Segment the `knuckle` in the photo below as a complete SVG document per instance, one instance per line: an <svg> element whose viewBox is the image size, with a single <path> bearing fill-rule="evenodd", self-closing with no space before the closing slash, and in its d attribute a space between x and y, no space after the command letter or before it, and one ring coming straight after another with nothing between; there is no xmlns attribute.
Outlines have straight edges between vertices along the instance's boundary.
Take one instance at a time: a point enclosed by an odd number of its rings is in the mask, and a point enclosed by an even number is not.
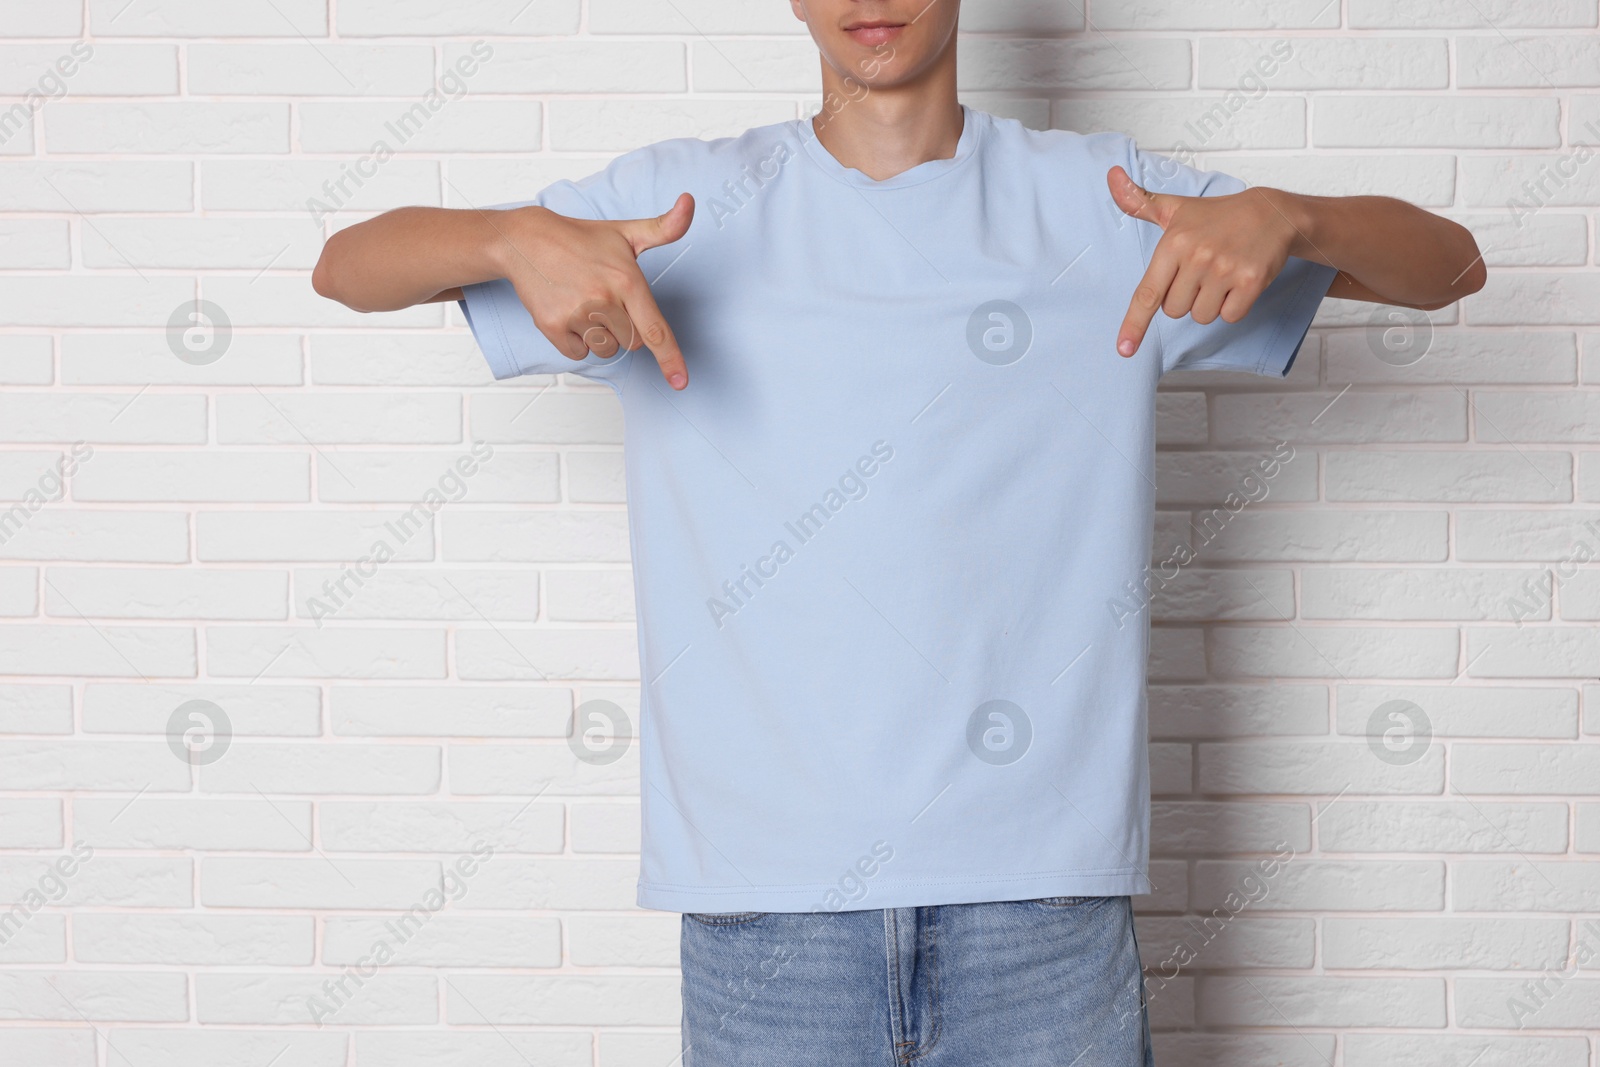
<svg viewBox="0 0 1600 1067"><path fill-rule="evenodd" d="M1139 286L1135 294L1136 301L1144 308L1153 308L1158 303L1160 296L1155 287L1151 285L1145 284Z"/></svg>

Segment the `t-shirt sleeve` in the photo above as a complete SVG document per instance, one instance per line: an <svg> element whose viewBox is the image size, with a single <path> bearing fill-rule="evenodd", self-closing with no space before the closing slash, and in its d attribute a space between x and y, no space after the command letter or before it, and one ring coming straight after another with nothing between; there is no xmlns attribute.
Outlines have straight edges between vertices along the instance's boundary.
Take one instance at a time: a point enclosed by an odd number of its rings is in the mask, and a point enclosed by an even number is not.
<svg viewBox="0 0 1600 1067"><path fill-rule="evenodd" d="M1158 310L1151 327L1159 345L1162 373L1179 369L1212 369L1244 371L1271 376L1287 375L1318 308L1338 271L1333 267L1292 256L1240 322L1229 323L1219 317L1208 324L1199 324L1189 314L1175 320ZM1217 171L1201 171L1172 158L1138 149L1130 142L1129 174L1147 190L1186 196L1213 196L1237 193L1249 187L1239 178ZM1144 270L1149 264L1162 232L1154 223L1132 220L1138 234Z"/></svg>
<svg viewBox="0 0 1600 1067"><path fill-rule="evenodd" d="M582 361L570 359L540 332L509 280L501 278L464 286L460 306L475 339L496 380L529 374L575 373L588 378L603 379L618 376L638 350L622 351L604 360L590 351ZM636 202L648 201L650 170L640 153L629 153L597 173L577 181L564 180L553 183L530 199L493 205L487 210L501 210L536 205L569 217L593 220L637 217ZM659 214L664 208L639 214Z"/></svg>

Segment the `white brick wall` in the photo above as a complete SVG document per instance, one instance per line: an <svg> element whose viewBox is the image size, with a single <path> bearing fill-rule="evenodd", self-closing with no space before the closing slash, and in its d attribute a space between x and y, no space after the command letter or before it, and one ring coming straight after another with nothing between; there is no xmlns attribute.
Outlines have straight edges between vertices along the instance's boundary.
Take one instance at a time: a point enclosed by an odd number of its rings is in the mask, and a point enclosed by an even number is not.
<svg viewBox="0 0 1600 1067"><path fill-rule="evenodd" d="M565 743L574 703L607 698L635 711L637 675L616 405L604 387L544 379L493 384L453 306L362 317L314 296L308 272L330 231L398 203L462 206L518 198L655 138L724 133L801 114L813 97L815 54L782 0L136 0L0 0L0 499L35 503L0 549L0 894L18 904L0 946L0 1063L22 1067L517 1067L669 1067L676 1054L675 919L633 909L637 762L581 765ZM1203 523L1277 440L1296 456L1156 600L1151 699L1156 894L1139 902L1162 1067L1600 1067L1600 571L1600 408L1599 153L1600 72L1597 0L1084 0L967 0L961 78L968 102L1042 126L1127 129L1151 149L1197 149L1204 164L1309 193L1402 195L1472 226L1493 268L1486 290L1438 314L1427 355L1403 368L1376 357L1366 306L1327 304L1287 383L1200 372L1172 377L1161 393L1159 555ZM480 840L494 848L401 955L358 988L343 975ZM223 307L234 333L220 360L183 362L168 348L168 316L196 295ZM168 746L169 719L190 699L223 707L233 735L220 759L191 768ZM464 492L403 540L385 532L477 442L494 447ZM455 99L401 143L387 130L480 42L492 47ZM1375 712L1400 699L1424 710L1432 739L1386 761L1367 737ZM326 612L348 566L387 535L398 557ZM1261 52L1285 39L1293 51L1242 108L1225 107ZM343 979L352 994L318 1028L307 1005ZM380 136L398 150L374 172L365 162ZM62 490L52 473L77 444L80 457ZM1276 851L1293 855L1269 878L1255 864Z"/></svg>

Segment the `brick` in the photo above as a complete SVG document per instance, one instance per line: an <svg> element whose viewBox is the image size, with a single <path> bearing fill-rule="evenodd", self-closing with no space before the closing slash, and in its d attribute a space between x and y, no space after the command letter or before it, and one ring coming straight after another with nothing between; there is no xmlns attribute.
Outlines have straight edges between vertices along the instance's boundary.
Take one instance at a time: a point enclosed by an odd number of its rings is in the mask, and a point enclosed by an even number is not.
<svg viewBox="0 0 1600 1067"><path fill-rule="evenodd" d="M1350 568L1304 569L1301 578L1301 617L1308 619L1354 619L1443 621L1462 620L1512 620L1519 617L1513 602L1524 597L1523 584L1530 581L1548 585L1548 573L1539 569L1475 569L1452 567L1445 569ZM1549 618L1548 608L1519 616L1523 618Z"/></svg>
<svg viewBox="0 0 1600 1067"><path fill-rule="evenodd" d="M379 908L405 910L417 905L429 891L440 886L440 863L430 860L389 860L340 858L278 859L208 856L202 861L200 875L201 903L208 907L341 910Z"/></svg>
<svg viewBox="0 0 1600 1067"><path fill-rule="evenodd" d="M420 96L434 86L433 49L419 45L359 45L307 41L277 44L197 43L186 45L188 92L199 95L392 96Z"/></svg>
<svg viewBox="0 0 1600 1067"><path fill-rule="evenodd" d="M1511 911L1552 912L1564 915L1592 912L1596 894L1600 892L1600 865L1585 861L1570 862L1542 859L1535 863L1520 858L1513 860L1458 861L1451 867L1451 895L1453 910L1460 912L1494 912Z"/></svg>
<svg viewBox="0 0 1600 1067"><path fill-rule="evenodd" d="M1550 148L1560 144L1558 100L1542 97L1349 95L1319 97L1312 126L1312 142L1319 148L1391 147L1408 149L1431 148Z"/></svg>
<svg viewBox="0 0 1600 1067"><path fill-rule="evenodd" d="M6 348L0 351L0 384L15 385L48 385L53 379L52 339L45 337L12 335L7 338Z"/></svg>
<svg viewBox="0 0 1600 1067"><path fill-rule="evenodd" d="M422 36L497 35L513 31L519 35L545 36L574 34L579 26L579 0L548 0L528 9L523 0L467 0L442 8L425 0L346 0L338 6L337 31L342 36Z"/></svg>
<svg viewBox="0 0 1600 1067"><path fill-rule="evenodd" d="M573 701L570 689L554 687L425 686L413 684L400 687L369 686L333 686L330 697L330 717L333 733L346 736L424 736L564 738L570 733Z"/></svg>
<svg viewBox="0 0 1600 1067"><path fill-rule="evenodd" d="M202 512L196 515L198 558L206 562L328 560L333 561L368 559L371 566L384 567L384 553L373 546L386 545L387 558L403 562L433 559L433 519L426 505L413 510L363 511L328 510L312 511L242 511Z"/></svg>
<svg viewBox="0 0 1600 1067"><path fill-rule="evenodd" d="M1458 391L1392 393L1370 392L1290 394L1282 393L1240 393L1218 395L1213 404L1218 428L1213 435L1219 444L1263 447L1271 441L1288 441L1297 447L1309 444L1462 442L1467 439L1466 400Z"/></svg>
<svg viewBox="0 0 1600 1067"><path fill-rule="evenodd" d="M1344 1052L1346 1067L1383 1067L1402 1062L1420 1067L1451 1067L1464 1062L1474 1062L1475 1067L1588 1067L1588 1042L1580 1037L1565 1038L1523 1035L1377 1034L1352 1033L1345 1036Z"/></svg>
<svg viewBox="0 0 1600 1067"><path fill-rule="evenodd" d="M639 853L641 846L641 830L640 811L637 804L625 803L574 803L569 807L572 832L572 851L576 853Z"/></svg>
<svg viewBox="0 0 1600 1067"><path fill-rule="evenodd" d="M449 99L436 111L420 98L407 101L318 103L309 101L298 105L300 149L318 154L358 154L368 151L381 140L394 153L456 153L488 150L522 152L538 152L542 143L542 126L539 105L530 102L471 99Z"/></svg>
<svg viewBox="0 0 1600 1067"><path fill-rule="evenodd" d="M123 334L68 334L62 338L61 375L63 385L217 385L240 384L263 385L299 385L302 380L299 339L286 335L234 334L222 358L207 365L193 365L178 359L164 334L133 335ZM232 237L216 235L221 248L234 248ZM121 265L120 253L111 253L113 258ZM147 394L140 403L151 399Z"/></svg>
<svg viewBox="0 0 1600 1067"><path fill-rule="evenodd" d="M64 845L61 801L51 798L0 798L0 849L26 848L59 849Z"/></svg>
<svg viewBox="0 0 1600 1067"><path fill-rule="evenodd" d="M320 804L320 840L325 847L339 852L460 852L467 843L487 842L498 852L551 853L561 852L565 838L563 805L557 804L343 802L325 801Z"/></svg>
<svg viewBox="0 0 1600 1067"><path fill-rule="evenodd" d="M622 411L616 396L606 393L580 393L545 390L531 396L512 391L472 394L467 401L474 438L497 443L556 444L622 444Z"/></svg>
<svg viewBox="0 0 1600 1067"><path fill-rule="evenodd" d="M1179 0L1102 0L1094 9L1094 24L1100 29L1146 30L1161 29L1233 29L1332 28L1338 26L1338 12L1322 6L1314 0L1292 0L1286 3L1269 3L1262 0L1229 3L1224 0L1202 0L1186 3Z"/></svg>
<svg viewBox="0 0 1600 1067"><path fill-rule="evenodd" d="M426 451L398 453L348 453L338 456L336 470L331 456L318 457L319 500L344 502L391 501L415 502L431 489L450 500L475 502L553 503L560 499L557 453L518 451L502 448L480 461L467 449L457 453ZM463 475L459 465L465 461L474 473Z"/></svg>
<svg viewBox="0 0 1600 1067"><path fill-rule="evenodd" d="M1494 210L1492 217L1504 220L1519 230L1538 220L1548 217L1547 209L1600 203L1600 167L1594 152L1577 150L1554 154L1536 153L1509 156L1489 155L1467 157L1462 160L1464 202L1469 205Z"/></svg>
<svg viewBox="0 0 1600 1067"><path fill-rule="evenodd" d="M305 227L312 228L318 211L331 210L335 213L385 210L399 203L433 206L442 205L439 163L431 160L391 159L370 174L359 174L352 160L311 160L266 158L251 160L202 159L198 166L203 193L202 206L209 211L292 212L304 220ZM406 324L386 317L385 324ZM302 278L296 281L309 292Z"/></svg>
<svg viewBox="0 0 1600 1067"><path fill-rule="evenodd" d="M89 213L113 211L189 211L195 206L193 164L186 161L128 161L83 162L22 159L0 162L0 211L73 211ZM78 314L58 321L80 322Z"/></svg>
<svg viewBox="0 0 1600 1067"><path fill-rule="evenodd" d="M520 511L445 511L441 520L444 559L454 562L628 562L630 549L626 513L612 509L575 509L559 511L525 509Z"/></svg>
<svg viewBox="0 0 1600 1067"><path fill-rule="evenodd" d="M465 974L451 978L446 987L447 1022L461 1025L558 1023L583 1026L620 1025L672 1025L680 1018L679 979L663 976L509 976Z"/></svg>
<svg viewBox="0 0 1600 1067"><path fill-rule="evenodd" d="M323 944L323 962L336 966L357 964L380 942L394 946L394 965L436 967L530 967L553 968L561 965L561 942L559 924L554 918L433 915L420 928L400 927L397 920L377 918L332 918L327 921ZM410 936L402 943L394 931L398 927Z"/></svg>
<svg viewBox="0 0 1600 1067"><path fill-rule="evenodd" d="M293 444L297 446L340 443L389 444L454 443L461 439L460 400L452 394L288 394L236 393L217 397L218 444ZM339 460L323 453L336 478L341 478Z"/></svg>
<svg viewBox="0 0 1600 1067"><path fill-rule="evenodd" d="M243 973L200 972L196 977L197 1022L263 1024L303 1027L318 1020L311 1007L312 998L317 998L333 1012L319 1017L329 1025L430 1024L437 1022L438 981L433 975L391 974L378 972L358 987L349 984L350 994L342 1000L330 1000L322 985L326 980L321 974Z"/></svg>
<svg viewBox="0 0 1600 1067"><path fill-rule="evenodd" d="M149 267L177 269L211 269L252 265L258 269L312 268L320 251L316 233L308 228L286 229L280 220L211 218L110 218L98 219L93 227L85 227L82 237L83 260L87 266L108 268ZM293 342L294 338L240 337L235 342ZM197 372L205 369L178 362L168 352L166 361ZM242 379L255 384L273 384L271 378ZM298 345L293 347L298 371Z"/></svg>
<svg viewBox="0 0 1600 1067"><path fill-rule="evenodd" d="M1484 288L1464 301L1466 313L1476 325L1586 325L1592 322L1592 309L1600 298L1600 275L1520 272L1491 272ZM1592 400L1592 396L1578 399Z"/></svg>
<svg viewBox="0 0 1600 1067"><path fill-rule="evenodd" d="M1234 175L1252 185L1275 187L1313 195L1389 195L1426 207L1447 207L1455 203L1455 159L1447 155L1348 155L1331 152L1308 154L1254 156L1230 153L1218 154L1208 151L1203 166ZM1295 364L1305 357L1302 351Z"/></svg>
<svg viewBox="0 0 1600 1067"><path fill-rule="evenodd" d="M119 510L81 510L58 507L35 511L29 516L25 507L15 506L0 512L5 532L10 534L0 545L0 559L168 563L186 562L188 555L188 522L184 513Z"/></svg>
<svg viewBox="0 0 1600 1067"><path fill-rule="evenodd" d="M1435 627L1370 627L1240 626L1215 629L1208 637L1209 662L1216 675L1228 678L1320 678L1324 677L1453 678L1457 673L1459 639L1456 629Z"/></svg>
<svg viewBox="0 0 1600 1067"><path fill-rule="evenodd" d="M1477 678L1592 678L1600 675L1600 632L1591 627L1541 627L1516 630L1504 628L1466 630L1467 675Z"/></svg>
<svg viewBox="0 0 1600 1067"><path fill-rule="evenodd" d="M483 386L493 382L490 370L469 334L454 335L369 332L359 334L315 333L310 336L311 377L319 384L381 386L385 387L422 385Z"/></svg>
<svg viewBox="0 0 1600 1067"><path fill-rule="evenodd" d="M139 153L218 154L257 154L289 152L289 109L287 104L209 102L57 103L44 112L46 135L54 152L81 154Z"/></svg>
<svg viewBox="0 0 1600 1067"><path fill-rule="evenodd" d="M1203 977L1198 988L1199 1015L1204 1024L1220 1026L1443 1027L1446 1021L1445 986L1441 979L1309 976L1223 977Z"/></svg>
<svg viewBox="0 0 1600 1067"><path fill-rule="evenodd" d="M239 619L281 619L286 618L288 583L283 571L204 569L146 569L103 567L53 567L46 570L45 609L49 615L65 618L92 617L96 618Z"/></svg>
<svg viewBox="0 0 1600 1067"><path fill-rule="evenodd" d="M630 0L590 0L588 28L591 33L603 34L786 35L804 34L805 28L789 10L762 4L727 3L722 0L675 0L675 6L665 8L643 7Z"/></svg>
<svg viewBox="0 0 1600 1067"><path fill-rule="evenodd" d="M363 678L441 678L445 676L445 633L439 630L386 628L330 627L320 631L312 627L277 628L255 627L209 628L207 632L207 671L213 677L245 677L254 680L264 677Z"/></svg>
<svg viewBox="0 0 1600 1067"><path fill-rule="evenodd" d="M397 1067L526 1067L530 1063L551 1067L589 1067L593 1063L592 1038L588 1032L538 1031L534 1032L505 1030L495 1033L460 1030L429 1032L412 1029L389 1032L378 1030L361 1030L355 1036L358 1062L369 1062ZM674 1051L657 1062L670 1062L671 1056L682 1052Z"/></svg>
<svg viewBox="0 0 1600 1067"><path fill-rule="evenodd" d="M1454 383L1458 382L1571 383L1576 382L1577 354L1574 334L1567 332L1435 331L1424 358L1404 367L1391 366L1377 357L1365 331L1338 331L1327 336L1324 352L1328 383Z"/></svg>
<svg viewBox="0 0 1600 1067"><path fill-rule="evenodd" d="M284 1035L268 1030L230 1030L224 1027L210 1027L203 1029L168 1029L156 1027L111 1029L106 1035L108 1050L107 1067L182 1067L197 1063L239 1065L266 1063L283 1049ZM342 1033L299 1029L292 1038L297 1067L346 1067L349 1037Z"/></svg>
<svg viewBox="0 0 1600 1067"><path fill-rule="evenodd" d="M303 801L251 799L233 800L214 798L198 800L141 797L137 800L78 798L73 801L74 833L96 848L281 851L304 852L312 848L311 803Z"/></svg>
<svg viewBox="0 0 1600 1067"><path fill-rule="evenodd" d="M85 963L152 963L206 966L281 964L306 965L313 961L313 924L309 917L84 913L74 916L74 958Z"/></svg>
<svg viewBox="0 0 1600 1067"><path fill-rule="evenodd" d="M1266 735L1325 734L1328 727L1328 703L1326 687L1305 685L1243 686L1204 685L1200 686L1154 686L1148 687L1148 708L1151 737L1161 738L1186 737L1200 738Z"/></svg>
<svg viewBox="0 0 1600 1067"><path fill-rule="evenodd" d="M67 269L71 263L70 236L66 220L40 219L0 219L0 267L12 269Z"/></svg>
<svg viewBox="0 0 1600 1067"><path fill-rule="evenodd" d="M1406 794L1439 794L1444 787L1444 760L1441 746L1431 745L1420 758L1408 764L1391 764L1378 759L1365 743L1276 741L1253 743L1203 743L1198 747L1199 791L1216 794L1339 794L1346 790L1357 793Z"/></svg>
<svg viewBox="0 0 1600 1067"><path fill-rule="evenodd" d="M652 915L574 915L565 920L571 961L581 967L678 967L681 918Z"/></svg>
<svg viewBox="0 0 1600 1067"><path fill-rule="evenodd" d="M30 567L0 567L0 616L13 617L32 617L38 611L38 569Z"/></svg>
<svg viewBox="0 0 1600 1067"><path fill-rule="evenodd" d="M1334 1059L1334 1037L1330 1034L1318 1034L1301 1031L1288 1036L1231 1034L1211 1034L1188 1032L1153 1034L1153 1050L1158 1063L1169 1062L1180 1057L1194 1067L1324 1067Z"/></svg>
<svg viewBox="0 0 1600 1067"><path fill-rule="evenodd" d="M549 146L556 151L594 152L625 151L642 144L677 137L713 138L739 135L746 129L793 119L793 106L779 100L740 100L705 98L642 99L625 101L606 99L557 99L548 102Z"/></svg>
<svg viewBox="0 0 1600 1067"><path fill-rule="evenodd" d="M235 742L223 758L200 769L201 792L216 793L367 794L428 794L436 791L440 781L440 750L423 745L281 744Z"/></svg>
<svg viewBox="0 0 1600 1067"><path fill-rule="evenodd" d="M1158 683L1171 683L1202 680L1206 674L1204 632L1198 627L1179 627L1162 625L1151 629L1148 675L1150 681Z"/></svg>
<svg viewBox="0 0 1600 1067"><path fill-rule="evenodd" d="M1564 806L1554 804L1420 803L1344 799L1327 807L1319 818L1319 844L1326 852L1472 852L1563 853L1567 846L1567 818Z"/></svg>
<svg viewBox="0 0 1600 1067"><path fill-rule="evenodd" d="M1341 685L1336 688L1338 733L1366 736L1370 719L1379 706L1392 700L1407 700L1417 705L1428 718L1434 737L1577 738L1578 694L1571 688L1543 687L1471 687L1450 685L1439 686L1365 685Z"/></svg>
<svg viewBox="0 0 1600 1067"><path fill-rule="evenodd" d="M8 1055L22 1067L98 1067L96 1036L94 1030L63 1027L36 1029L11 1026L6 1028L5 1039ZM16 24L7 18L8 25L15 32ZM0 4L0 11L9 8L12 4ZM75 18L79 13L75 10L70 13Z"/></svg>
<svg viewBox="0 0 1600 1067"><path fill-rule="evenodd" d="M1600 441L1600 401L1592 395L1579 392L1561 393L1529 391L1512 393L1478 392L1474 400L1480 437L1491 445L1512 442L1560 443L1571 441L1591 442Z"/></svg>
<svg viewBox="0 0 1600 1067"><path fill-rule="evenodd" d="M769 39L696 40L690 44L690 67L693 73L693 88L699 92L771 92L815 94L817 83L818 51L810 39ZM971 104L963 93L962 102Z"/></svg>
<svg viewBox="0 0 1600 1067"><path fill-rule="evenodd" d="M1313 924L1310 919L1230 918L1223 912L1213 915L1140 920L1139 925L1140 952L1146 967L1155 972L1149 977L1159 993L1177 970L1257 967L1306 968L1312 964L1315 938Z"/></svg>
<svg viewBox="0 0 1600 1067"><path fill-rule="evenodd" d="M358 582L337 570L307 569L295 571L295 610L298 617L316 619L428 619L533 621L538 615L538 573L504 571L406 570L389 566L373 577Z"/></svg>
<svg viewBox="0 0 1600 1067"><path fill-rule="evenodd" d="M1575 847L1578 852L1600 853L1600 802L1583 803L1575 804L1576 816Z"/></svg>
<svg viewBox="0 0 1600 1067"><path fill-rule="evenodd" d="M1324 39L1308 38L1280 39L1204 37L1199 40L1199 88L1204 89L1228 89L1241 87L1248 94L1258 82L1273 91L1317 89L1444 89L1448 84L1448 42L1442 38L1382 38L1333 36ZM1258 76L1255 82L1241 82L1248 72ZM1281 58L1277 50L1288 49L1288 58Z"/></svg>
<svg viewBox="0 0 1600 1067"><path fill-rule="evenodd" d="M1168 100L1142 99L1130 100L1108 99L1056 100L1051 127L1084 133L1118 131L1135 138L1140 148L1164 153L1182 150L1217 150L1303 148L1307 142L1306 110L1303 100L1267 96L1253 101L1242 96L1186 95L1180 108Z"/></svg>
<svg viewBox="0 0 1600 1067"><path fill-rule="evenodd" d="M687 88L684 44L666 41L600 41L579 39L536 42L495 42L491 59L484 60L468 81L475 98L487 94L662 93L683 93ZM474 60L469 43L444 42L443 67L450 70L461 59ZM738 62L743 49L759 42L719 41L716 47L730 56L742 69L754 75L758 69ZM814 88L816 55L815 48L801 49L810 51L810 79L801 90ZM696 42L696 73L706 42ZM742 80L733 91L748 91ZM697 84L697 88L714 90L718 87Z"/></svg>
<svg viewBox="0 0 1600 1067"><path fill-rule="evenodd" d="M1382 28L1457 28L1481 30L1534 27L1593 27L1596 23L1596 0L1556 0L1530 8L1513 0L1430 0L1399 6L1380 0L1351 0L1349 15L1351 27L1359 29Z"/></svg>
<svg viewBox="0 0 1600 1067"><path fill-rule="evenodd" d="M74 499L85 501L237 501L241 502L302 501L310 499L310 476L307 456L283 453L169 452L107 452L95 457L96 462L84 464L73 482Z"/></svg>
<svg viewBox="0 0 1600 1067"><path fill-rule="evenodd" d="M29 970L25 971L0 971L0 1018L67 1022L120 1021L170 1022L188 1020L186 975L168 972L106 972Z"/></svg>
<svg viewBox="0 0 1600 1067"><path fill-rule="evenodd" d="M543 789L541 796L588 795L638 795L638 766L636 750L632 748L621 758L609 764L598 765L580 761L564 742L540 745L451 745L448 754L450 792L459 796L489 795L530 796L529 783L538 782Z"/></svg>
<svg viewBox="0 0 1600 1067"><path fill-rule="evenodd" d="M1510 745L1456 744L1453 750L1451 773L1452 786L1462 794L1567 795L1600 795L1600 747L1581 744L1547 745L1528 744Z"/></svg>
<svg viewBox="0 0 1600 1067"><path fill-rule="evenodd" d="M72 731L72 689L63 685L32 685L0 684L0 732L11 734L64 734Z"/></svg>
<svg viewBox="0 0 1600 1067"><path fill-rule="evenodd" d="M1572 458L1570 453L1520 450L1508 451L1443 452L1439 451L1389 452L1328 450L1324 461L1327 498L1331 501L1443 501L1480 503L1525 501L1568 502L1572 499Z"/></svg>
<svg viewBox="0 0 1600 1067"><path fill-rule="evenodd" d="M23 675L57 675L107 677L194 677L196 670L195 633L186 627L91 626L84 624L35 625L10 624L0 629L6 637L0 644L0 673Z"/></svg>
<svg viewBox="0 0 1600 1067"><path fill-rule="evenodd" d="M1190 83L1190 46L1182 39L1127 39L1113 44L1102 38L1053 40L976 37L963 42L958 53L958 84L963 90L1048 91L1138 89L1186 89Z"/></svg>
<svg viewBox="0 0 1600 1067"><path fill-rule="evenodd" d="M90 733L166 733L172 713L182 704L191 700L206 700L218 704L228 716L230 725L235 736L316 736L321 733L319 692L315 687L262 684L231 685L210 683L171 686L147 683L132 684L90 683L83 688L82 729Z"/></svg>
<svg viewBox="0 0 1600 1067"><path fill-rule="evenodd" d="M201 396L121 393L31 394L13 391L0 396L0 439L17 442L41 442L138 443L197 444L206 442L206 400Z"/></svg>
<svg viewBox="0 0 1600 1067"><path fill-rule="evenodd" d="M1542 1029L1574 1029L1593 1033L1595 1017L1600 1016L1600 980L1582 977L1570 977L1558 986L1547 984L1531 993L1526 979L1461 977L1454 983L1454 998L1459 1024L1467 1028L1519 1028L1527 1024Z"/></svg>
<svg viewBox="0 0 1600 1067"><path fill-rule="evenodd" d="M1200 506L1221 506L1230 493L1249 496L1255 502L1308 502L1318 499L1315 457L1302 452L1285 462L1280 462L1270 479L1258 464L1271 462L1271 449L1258 452L1181 452L1157 453L1156 461L1157 506L1188 504Z"/></svg>
<svg viewBox="0 0 1600 1067"><path fill-rule="evenodd" d="M573 679L622 680L639 678L637 638L630 630L566 630L551 628L534 629L501 627L493 630L458 629L453 633L457 674L464 679L491 681Z"/></svg>
<svg viewBox="0 0 1600 1067"><path fill-rule="evenodd" d="M565 453L567 499L575 503L626 503L625 468L620 452L574 451ZM1595 496L1600 499L1600 490Z"/></svg>
<svg viewBox="0 0 1600 1067"><path fill-rule="evenodd" d="M1428 970L1453 969L1528 970L1537 971L1565 966L1568 935L1568 922L1560 919L1351 918L1331 917L1322 920L1324 963L1328 968Z"/></svg>
<svg viewBox="0 0 1600 1067"><path fill-rule="evenodd" d="M580 570L550 569L545 571L545 594L549 618L555 621L629 622L635 618L635 592L631 570Z"/></svg>
<svg viewBox="0 0 1600 1067"><path fill-rule="evenodd" d="M1311 808L1304 804L1190 801L1166 800L1151 805L1151 827L1152 851L1164 855L1210 855L1222 851L1269 852L1281 842L1299 851L1309 850L1311 843Z"/></svg>

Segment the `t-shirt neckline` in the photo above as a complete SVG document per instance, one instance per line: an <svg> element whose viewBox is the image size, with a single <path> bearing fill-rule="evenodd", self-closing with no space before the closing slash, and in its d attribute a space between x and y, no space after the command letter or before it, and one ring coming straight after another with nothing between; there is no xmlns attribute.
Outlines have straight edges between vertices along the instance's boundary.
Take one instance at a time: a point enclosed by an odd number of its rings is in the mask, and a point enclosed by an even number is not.
<svg viewBox="0 0 1600 1067"><path fill-rule="evenodd" d="M883 180L875 180L856 168L846 167L824 147L816 134L810 117L794 120L796 133L807 155L829 176L842 183L863 189L883 190L913 186L937 179L959 168L976 153L982 137L982 113L962 104L963 126L954 155L948 158L928 160Z"/></svg>

